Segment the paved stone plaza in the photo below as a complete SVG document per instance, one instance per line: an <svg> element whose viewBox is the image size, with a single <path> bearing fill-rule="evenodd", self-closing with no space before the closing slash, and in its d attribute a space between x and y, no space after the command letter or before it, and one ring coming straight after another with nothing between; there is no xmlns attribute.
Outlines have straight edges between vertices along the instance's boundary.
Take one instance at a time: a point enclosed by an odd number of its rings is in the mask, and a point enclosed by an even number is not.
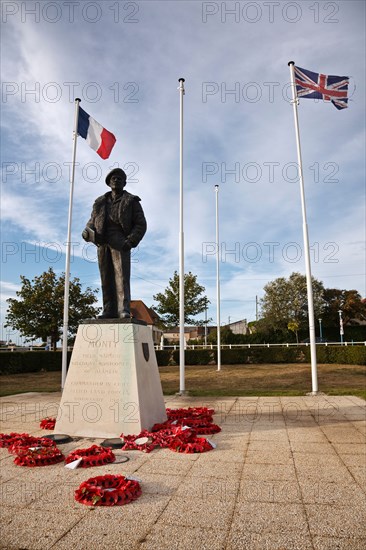
<svg viewBox="0 0 366 550"><path fill-rule="evenodd" d="M9 549L72 550L124 549L297 550L366 550L366 445L365 401L353 396L329 397L208 398L184 398L172 396L166 398L166 407L211 406L217 411L213 421L223 427L221 432L208 438L217 444L217 448L208 453L189 455L176 454L168 449L157 449L148 454L137 451L116 451L116 455L130 456L127 463L85 469L69 470L62 464L35 468L17 467L7 449L0 449L2 523L0 547ZM127 506L91 508L74 502L74 491L84 479L106 473L132 474L141 480L142 497ZM39 428L39 421L46 416L55 416L60 394L29 393L0 399L2 414L1 433L26 432L36 436L50 433ZM81 438L60 447L64 454L101 441Z"/></svg>

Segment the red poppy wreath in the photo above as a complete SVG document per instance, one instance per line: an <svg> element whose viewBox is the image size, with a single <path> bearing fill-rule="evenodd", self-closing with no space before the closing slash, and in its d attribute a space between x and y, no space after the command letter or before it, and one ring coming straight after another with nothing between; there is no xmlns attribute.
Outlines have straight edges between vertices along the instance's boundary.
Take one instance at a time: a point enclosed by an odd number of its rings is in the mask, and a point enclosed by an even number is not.
<svg viewBox="0 0 366 550"><path fill-rule="evenodd" d="M68 464L80 458L82 459L79 467L88 467L104 465L115 461L115 456L111 449L112 448L104 448L98 445L94 445L86 449L78 449L70 453L65 460L66 464Z"/></svg>
<svg viewBox="0 0 366 550"><path fill-rule="evenodd" d="M15 433L13 432L9 434L0 434L0 447L8 448L8 451L13 454L17 454L19 450L22 450L31 447L55 447L55 442L49 439L41 437L35 437L30 435L26 433Z"/></svg>
<svg viewBox="0 0 366 550"><path fill-rule="evenodd" d="M53 446L54 447L37 447L19 448L17 455L14 461L15 465L32 467L52 465L64 461L64 456L61 452L57 447Z"/></svg>
<svg viewBox="0 0 366 550"><path fill-rule="evenodd" d="M56 418L51 418L47 417L40 422L40 427L41 429L50 430L54 430L55 425L56 421Z"/></svg>
<svg viewBox="0 0 366 550"><path fill-rule="evenodd" d="M116 506L127 504L138 498L141 494L141 488L139 482L134 480L130 480L121 475L104 475L91 478L83 482L75 492L75 500L80 503L91 506Z"/></svg>

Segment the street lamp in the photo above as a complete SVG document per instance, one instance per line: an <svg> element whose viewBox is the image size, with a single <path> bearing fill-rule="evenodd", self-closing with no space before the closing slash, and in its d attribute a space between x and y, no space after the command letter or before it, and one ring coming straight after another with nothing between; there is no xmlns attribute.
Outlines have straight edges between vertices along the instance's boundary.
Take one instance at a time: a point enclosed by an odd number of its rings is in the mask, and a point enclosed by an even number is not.
<svg viewBox="0 0 366 550"><path fill-rule="evenodd" d="M338 311L339 315L339 319L340 333L340 338L341 346L343 343L343 338L344 332L343 325L342 314L342 310L340 310Z"/></svg>
<svg viewBox="0 0 366 550"><path fill-rule="evenodd" d="M320 318L318 319L319 323L320 336L320 340L322 343L322 319Z"/></svg>

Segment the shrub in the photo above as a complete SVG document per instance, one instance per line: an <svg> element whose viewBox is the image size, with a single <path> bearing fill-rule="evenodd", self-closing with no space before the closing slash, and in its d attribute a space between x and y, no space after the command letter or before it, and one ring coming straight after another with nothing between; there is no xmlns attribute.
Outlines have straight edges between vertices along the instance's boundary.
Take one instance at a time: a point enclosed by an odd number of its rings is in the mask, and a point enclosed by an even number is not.
<svg viewBox="0 0 366 550"><path fill-rule="evenodd" d="M222 364L238 364L287 363L297 363L310 362L310 346L300 346L298 347L261 347L222 349L221 354L221 360ZM317 362L322 363L356 364L361 365L366 364L366 346L317 346ZM217 362L217 350L186 350L185 355L185 365L207 365L213 362ZM158 350L156 353L159 366L179 364L179 350L172 351L164 350Z"/></svg>
<svg viewBox="0 0 366 550"><path fill-rule="evenodd" d="M366 365L366 346L323 346L321 347L317 347L317 361L320 363L350 364L359 365ZM306 357L306 361L310 361L310 347L307 347L305 353Z"/></svg>
<svg viewBox="0 0 366 550"><path fill-rule="evenodd" d="M214 355L213 351L205 349L200 349L196 350L185 350L185 365L208 365L213 358L214 360ZM173 359L176 364L179 364L180 360L179 359L179 350L175 350L173 353Z"/></svg>
<svg viewBox="0 0 366 550"><path fill-rule="evenodd" d="M0 374L15 374L31 372L50 371L61 371L62 365L62 352L31 351L17 352L3 351L5 352L0 352L1 363ZM68 365L71 358L71 352L68 352Z"/></svg>
<svg viewBox="0 0 366 550"><path fill-rule="evenodd" d="M251 362L250 359L251 353L251 349L245 348L240 349L225 349L221 350L221 364L243 364ZM215 351L215 360L217 363L217 351Z"/></svg>
<svg viewBox="0 0 366 550"><path fill-rule="evenodd" d="M170 350L157 350L156 353L157 362L158 366L166 366L170 364L172 353Z"/></svg>
<svg viewBox="0 0 366 550"><path fill-rule="evenodd" d="M299 357L299 350L302 348L293 347L289 348L285 347L272 347L268 348L252 348L252 363L291 363L300 362Z"/></svg>
<svg viewBox="0 0 366 550"><path fill-rule="evenodd" d="M221 364L235 364L288 363L298 363L305 362L310 363L310 345L297 347L266 347L260 348L254 347L248 348L222 349L221 356ZM62 358L62 352L33 351L17 352L4 351L0 352L1 362L0 375L47 371L56 371L61 370ZM317 346L317 363L328 363L360 365L366 365L366 346ZM207 365L217 362L217 351L209 349L200 349L196 350L185 350L185 365ZM179 350L157 350L156 354L158 366L179 365ZM68 352L68 365L71 358L71 352Z"/></svg>

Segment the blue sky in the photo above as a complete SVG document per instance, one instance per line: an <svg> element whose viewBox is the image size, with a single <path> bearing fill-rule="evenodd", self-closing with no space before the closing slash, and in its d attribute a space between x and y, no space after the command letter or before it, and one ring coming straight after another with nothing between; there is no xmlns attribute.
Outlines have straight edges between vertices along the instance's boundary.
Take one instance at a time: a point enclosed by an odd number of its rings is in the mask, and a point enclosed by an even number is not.
<svg viewBox="0 0 366 550"><path fill-rule="evenodd" d="M123 166L129 174L128 190L141 197L149 230L132 259L132 297L153 306L153 295L164 289L178 264L179 200L179 108L178 77L185 77L184 120L185 127L184 188L185 270L197 274L211 301L209 316L216 318L216 268L211 246L215 239L215 184L220 184L221 321L255 320L255 296L262 297L265 283L298 270L305 274L299 185L295 165L297 161L292 107L289 101L289 59L312 71L351 77L349 108L338 112L332 104L301 100L299 114L307 211L313 275L328 287L356 289L365 297L365 219L364 132L365 62L364 2L223 2L172 1L106 2L2 2L2 182L1 205L2 233L2 287L1 320L3 324L7 298L15 296L22 275L32 278L52 266L57 273L64 272L74 108L74 97L82 98L81 107L118 138L110 159L103 161L82 139L78 138L72 233L73 249L71 276L94 288L100 286L94 246L85 244L80 237L95 198L107 191L103 178L113 166Z"/></svg>

